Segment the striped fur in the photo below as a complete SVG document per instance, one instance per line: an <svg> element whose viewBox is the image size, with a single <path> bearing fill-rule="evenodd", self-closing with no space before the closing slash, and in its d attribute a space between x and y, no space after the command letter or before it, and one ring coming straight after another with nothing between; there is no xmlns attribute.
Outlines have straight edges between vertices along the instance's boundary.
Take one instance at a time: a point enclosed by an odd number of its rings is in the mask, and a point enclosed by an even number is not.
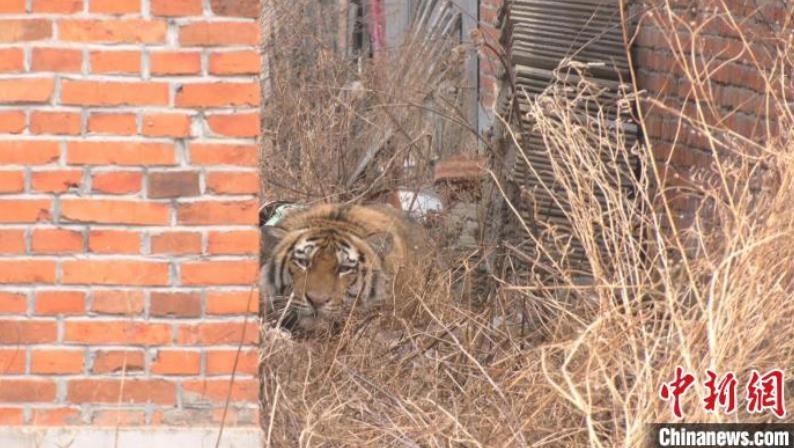
<svg viewBox="0 0 794 448"><path fill-rule="evenodd" d="M366 308L383 301L387 293L398 290L408 274L417 275L414 261L419 251L427 248L422 228L404 219L400 212L385 206L350 206L326 204L290 213L277 226L266 228L263 239L267 244L261 276L263 303L267 318L271 323L292 329L311 331L331 328L340 323L355 309Z"/></svg>

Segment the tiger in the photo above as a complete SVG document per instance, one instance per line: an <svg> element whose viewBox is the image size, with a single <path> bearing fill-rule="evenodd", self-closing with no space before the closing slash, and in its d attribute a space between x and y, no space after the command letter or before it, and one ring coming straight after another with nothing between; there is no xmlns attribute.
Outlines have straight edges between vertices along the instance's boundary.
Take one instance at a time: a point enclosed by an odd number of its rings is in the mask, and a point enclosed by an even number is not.
<svg viewBox="0 0 794 448"><path fill-rule="evenodd" d="M384 302L388 296L397 301L405 297L409 290L422 284L429 266L430 241L421 225L409 219L400 211L387 205L362 205L320 204L301 210L289 211L276 225L263 226L263 265L260 278L264 316L272 326L308 333L337 328L346 321L354 309L370 309Z"/></svg>

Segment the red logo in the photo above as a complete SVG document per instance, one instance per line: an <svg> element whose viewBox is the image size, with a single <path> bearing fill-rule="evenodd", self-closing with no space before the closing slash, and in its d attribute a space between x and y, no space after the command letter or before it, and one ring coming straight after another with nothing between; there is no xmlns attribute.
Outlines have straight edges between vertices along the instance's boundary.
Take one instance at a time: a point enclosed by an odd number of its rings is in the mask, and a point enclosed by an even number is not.
<svg viewBox="0 0 794 448"><path fill-rule="evenodd" d="M769 411L782 420L786 415L784 396L784 390L783 371L779 369L773 369L763 375L753 369L746 387L746 411L751 414ZM737 395L738 381L736 375L731 371L721 377L714 371L706 369L706 379L703 383L705 391L703 398L704 409L708 412L713 412L721 410L727 414L733 413L737 408ZM675 370L674 380L662 384L658 394L664 401L672 401L672 408L674 416L680 419L683 415L681 407L681 396L694 385L696 380L695 376L685 371L679 365Z"/></svg>
<svg viewBox="0 0 794 448"><path fill-rule="evenodd" d="M680 402L680 396L688 390L695 383L695 377L688 373L684 374L683 368L679 366L680 367L676 367L675 378L672 382L662 384L660 391L660 397L666 401L673 399L673 413L678 418L682 418L682 412Z"/></svg>
<svg viewBox="0 0 794 448"><path fill-rule="evenodd" d="M783 373L780 369L775 369L761 375L755 370L752 371L750 379L746 389L747 393L747 413L760 413L767 409L772 411L779 418L783 418L786 414L784 407L784 396Z"/></svg>
<svg viewBox="0 0 794 448"><path fill-rule="evenodd" d="M714 412L717 407L723 408L726 414L730 414L736 410L736 398L737 380L733 372L729 372L717 382L717 374L710 370L705 370L708 378L704 384L708 391L707 395L704 399L705 409L710 412Z"/></svg>

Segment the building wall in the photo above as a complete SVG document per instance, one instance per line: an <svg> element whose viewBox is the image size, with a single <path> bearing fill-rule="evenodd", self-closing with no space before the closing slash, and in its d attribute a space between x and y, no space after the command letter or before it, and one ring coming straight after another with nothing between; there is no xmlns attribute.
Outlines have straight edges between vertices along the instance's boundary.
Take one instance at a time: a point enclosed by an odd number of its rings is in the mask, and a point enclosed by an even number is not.
<svg viewBox="0 0 794 448"><path fill-rule="evenodd" d="M753 142L764 142L775 138L780 133L774 118L774 101L768 102L765 96L768 89L761 73L773 74L773 79L781 80L780 66L773 63L780 45L790 39L790 28L783 25L791 21L791 9L784 2L760 0L740 0L684 2L652 0L626 2L637 31L632 48L638 88L651 100L641 103L646 125L644 138L652 145L662 172L662 184L682 225L689 225L701 198L692 194L695 177L713 164L714 147L702 130L709 126L711 136L725 137L727 129ZM498 95L502 70L498 60L489 50L483 49L480 61L480 106L491 114ZM487 42L497 46L499 31L495 26L503 0L481 0L480 15L481 30ZM786 87L790 98L793 89L789 83L771 89L782 98ZM690 79L709 72L704 90ZM698 115L695 97L716 107L702 109L703 116ZM735 148L736 143L727 138L719 142ZM673 8L674 16L666 13L667 5ZM693 118L701 123L695 125L688 121Z"/></svg>
<svg viewBox="0 0 794 448"><path fill-rule="evenodd" d="M633 11L637 15L639 28L634 50L638 85L652 100L644 103L643 110L646 122L646 137L653 145L657 160L664 173L663 184L673 199L673 205L683 225L690 223L699 201L698 195L691 193L698 182L697 174L713 164L715 152L727 152L720 142L735 150L743 146L740 140L729 138L726 129L755 142L762 143L775 137L778 131L774 119L766 128L767 116L775 116L765 98L767 87L761 74L774 72L773 58L781 41L770 38L782 33L782 42L789 38L781 29L786 17L791 18L791 12L784 2L728 0L723 3L710 0L695 2L671 2L678 20L658 8L666 3L656 0L636 5ZM702 129L711 126L710 136L717 138L717 146L713 146ZM699 76L709 80L703 83L691 82ZM695 108L700 98L700 112ZM698 123L693 124L688 119L695 119Z"/></svg>
<svg viewBox="0 0 794 448"><path fill-rule="evenodd" d="M503 69L499 59L489 47L502 51L500 40L501 31L499 23L499 11L503 4L503 0L480 0L480 29L482 33L482 37L487 45L486 47L481 47L480 52L479 103L482 110L480 116L480 130L486 130L493 122L493 115L498 95Z"/></svg>
<svg viewBox="0 0 794 448"><path fill-rule="evenodd" d="M257 219L259 103L258 0L1 0L0 5L0 426L29 425L56 426L220 426L238 345L242 344L225 425L258 426L256 290L258 243Z"/></svg>

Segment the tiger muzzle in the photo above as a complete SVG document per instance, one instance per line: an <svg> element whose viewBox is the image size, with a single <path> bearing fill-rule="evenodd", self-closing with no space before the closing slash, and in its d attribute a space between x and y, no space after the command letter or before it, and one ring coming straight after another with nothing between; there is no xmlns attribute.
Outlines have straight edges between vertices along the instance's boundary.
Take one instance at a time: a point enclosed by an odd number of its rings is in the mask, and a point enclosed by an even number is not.
<svg viewBox="0 0 794 448"><path fill-rule="evenodd" d="M320 294L308 294L308 292L305 296L306 300L314 309L318 309L322 307L331 300L331 296Z"/></svg>

